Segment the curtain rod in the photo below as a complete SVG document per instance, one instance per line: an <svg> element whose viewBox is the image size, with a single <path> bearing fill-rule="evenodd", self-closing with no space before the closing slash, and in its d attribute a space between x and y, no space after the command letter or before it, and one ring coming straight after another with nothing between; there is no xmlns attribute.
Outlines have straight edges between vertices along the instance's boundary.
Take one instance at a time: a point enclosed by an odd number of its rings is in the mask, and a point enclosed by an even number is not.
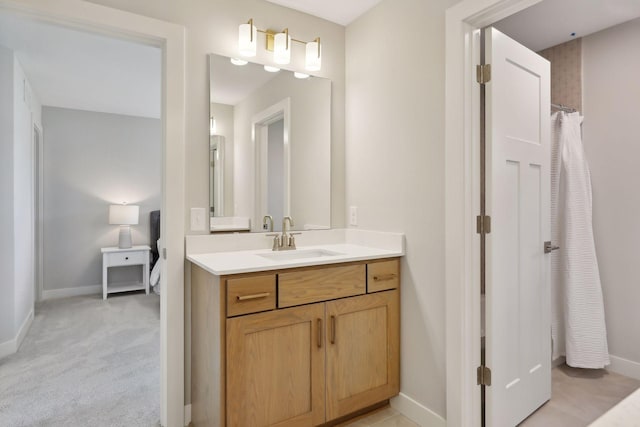
<svg viewBox="0 0 640 427"><path fill-rule="evenodd" d="M551 103L551 107L558 109L565 112L570 113L577 112L578 110L574 108L566 106L561 104L557 104Z"/></svg>

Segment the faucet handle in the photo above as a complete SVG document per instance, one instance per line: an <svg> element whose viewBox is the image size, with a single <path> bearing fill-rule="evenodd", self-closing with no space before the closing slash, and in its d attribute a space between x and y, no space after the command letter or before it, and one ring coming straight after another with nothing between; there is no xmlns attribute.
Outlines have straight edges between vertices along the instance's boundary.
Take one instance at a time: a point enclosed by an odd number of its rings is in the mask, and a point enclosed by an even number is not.
<svg viewBox="0 0 640 427"><path fill-rule="evenodd" d="M290 232L289 235L289 247L292 249L296 249L295 238L295 237L293 236L303 234L300 232Z"/></svg>
<svg viewBox="0 0 640 427"><path fill-rule="evenodd" d="M268 237L273 237L273 245L272 250L277 252L282 245L282 242L280 236L282 236L278 233L269 233L265 235Z"/></svg>

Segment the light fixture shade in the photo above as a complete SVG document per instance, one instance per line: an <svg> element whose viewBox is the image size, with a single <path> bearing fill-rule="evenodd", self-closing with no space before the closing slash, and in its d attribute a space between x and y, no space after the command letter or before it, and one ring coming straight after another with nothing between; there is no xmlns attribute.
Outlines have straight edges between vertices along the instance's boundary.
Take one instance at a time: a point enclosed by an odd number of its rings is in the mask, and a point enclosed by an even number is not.
<svg viewBox="0 0 640 427"><path fill-rule="evenodd" d="M109 224L120 225L137 225L139 221L139 206L133 205L110 205L109 210Z"/></svg>
<svg viewBox="0 0 640 427"><path fill-rule="evenodd" d="M289 64L291 59L291 36L288 35L288 33L277 33L274 37L274 62L278 64Z"/></svg>
<svg viewBox="0 0 640 427"><path fill-rule="evenodd" d="M257 29L255 25L254 26L252 22L239 25L239 52L242 56L251 57L255 57L257 50Z"/></svg>
<svg viewBox="0 0 640 427"><path fill-rule="evenodd" d="M319 39L316 39L316 41L306 43L306 53L305 68L310 71L317 71L321 69L321 45Z"/></svg>
<svg viewBox="0 0 640 427"><path fill-rule="evenodd" d="M239 66L243 66L249 63L248 62L248 61L242 59L236 58L230 58L230 62L235 65Z"/></svg>

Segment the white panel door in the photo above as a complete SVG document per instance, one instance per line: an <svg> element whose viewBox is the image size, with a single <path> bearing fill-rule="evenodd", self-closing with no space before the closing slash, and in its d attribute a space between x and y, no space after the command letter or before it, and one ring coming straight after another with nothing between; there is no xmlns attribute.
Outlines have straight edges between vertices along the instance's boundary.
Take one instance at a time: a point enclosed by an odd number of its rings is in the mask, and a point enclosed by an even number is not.
<svg viewBox="0 0 640 427"><path fill-rule="evenodd" d="M549 256L544 254L544 242L550 239L550 66L548 61L493 28L485 31L485 62L491 65L491 80L485 87L486 127L486 211L492 218L492 229L486 240L486 364L492 371L492 384L486 388L486 415L487 427L513 427L551 398Z"/></svg>

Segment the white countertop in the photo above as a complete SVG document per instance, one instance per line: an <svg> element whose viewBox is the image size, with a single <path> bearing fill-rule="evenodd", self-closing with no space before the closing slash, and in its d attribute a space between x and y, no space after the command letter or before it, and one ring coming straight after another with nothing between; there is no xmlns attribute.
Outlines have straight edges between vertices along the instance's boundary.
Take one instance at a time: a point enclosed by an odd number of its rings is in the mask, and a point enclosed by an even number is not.
<svg viewBox="0 0 640 427"><path fill-rule="evenodd" d="M343 229L333 230L304 232L297 237L298 249L289 251L273 251L269 248L273 240L255 232L248 235L204 236L187 236L187 260L215 275L225 275L340 263L385 258L399 257L404 255L404 235L400 233L388 233ZM337 253L330 255L292 259L286 259L290 254L294 256L298 253L311 250L322 250ZM282 254L283 258L276 260L261 256L261 254L278 256Z"/></svg>
<svg viewBox="0 0 640 427"><path fill-rule="evenodd" d="M338 255L322 256L309 258L272 260L259 255L262 254L286 253L284 251L276 252L266 249L188 255L187 259L214 275L223 275L283 269L289 268L340 263L373 259L397 257L402 256L402 252L395 251L350 244L335 244L331 245L307 246L298 248L299 251L319 249L338 253Z"/></svg>

